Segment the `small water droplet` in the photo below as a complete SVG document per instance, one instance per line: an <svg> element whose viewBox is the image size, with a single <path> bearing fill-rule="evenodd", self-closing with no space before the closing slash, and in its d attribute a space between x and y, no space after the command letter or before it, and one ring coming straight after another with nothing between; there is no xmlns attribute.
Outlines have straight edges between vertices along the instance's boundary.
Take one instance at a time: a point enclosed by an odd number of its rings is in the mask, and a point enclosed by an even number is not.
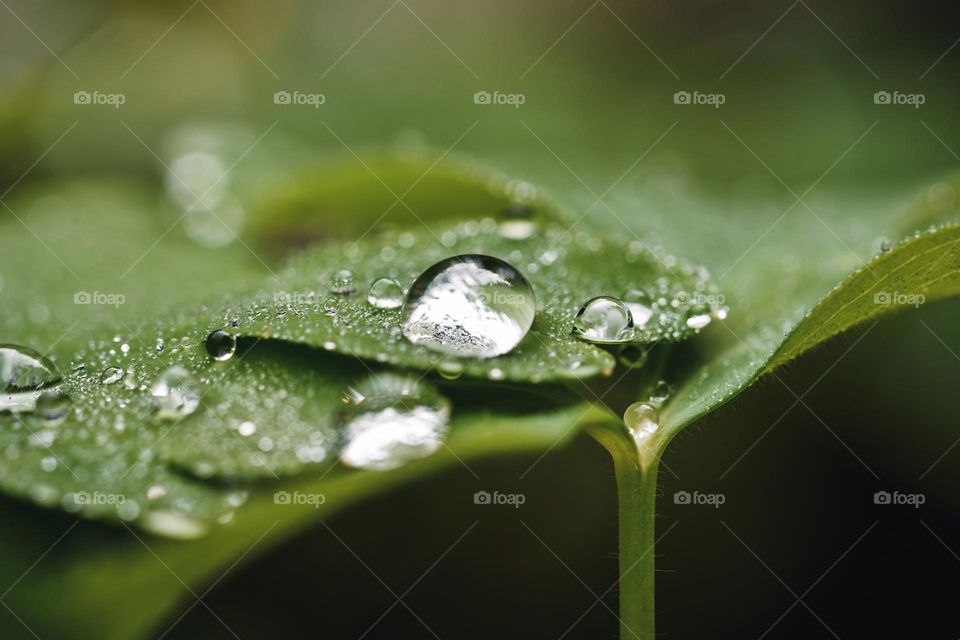
<svg viewBox="0 0 960 640"><path fill-rule="evenodd" d="M357 291L357 286L355 282L353 272L347 269L340 269L334 273L330 280L330 290L334 295L345 296L351 295Z"/></svg>
<svg viewBox="0 0 960 640"><path fill-rule="evenodd" d="M358 468L378 470L392 469L411 461L425 457L439 448L449 428L450 403L427 383L408 376L387 373L368 377L344 395L345 404L337 417L346 435L346 443L340 453L340 458L344 464Z"/></svg>
<svg viewBox="0 0 960 640"><path fill-rule="evenodd" d="M254 422L248 421L244 421L238 425L237 429L238 433L242 436L252 436L256 431L256 426Z"/></svg>
<svg viewBox="0 0 960 640"><path fill-rule="evenodd" d="M635 333L632 315L628 307L619 299L607 296L600 296L591 299L582 305L577 314L574 324L573 334L592 343L610 344L627 342L633 338Z"/></svg>
<svg viewBox="0 0 960 640"><path fill-rule="evenodd" d="M708 309L706 310L693 309L685 321L688 328L696 330L702 329L709 325L712 320L712 315Z"/></svg>
<svg viewBox="0 0 960 640"><path fill-rule="evenodd" d="M404 335L412 342L438 352L468 357L487 358L508 353L525 337L533 322L536 311L536 303L532 287L519 271L504 261L485 255L470 254L452 257L433 265L421 274L411 287L404 304Z"/></svg>
<svg viewBox="0 0 960 640"><path fill-rule="evenodd" d="M463 363L452 357L446 357L437 364L437 370L440 376L446 380L454 380L459 379L462 375L464 370Z"/></svg>
<svg viewBox="0 0 960 640"><path fill-rule="evenodd" d="M367 302L372 306L383 309L394 309L402 306L404 293L402 286L395 280L391 278L383 277L376 280L371 284L367 298Z"/></svg>
<svg viewBox="0 0 960 640"><path fill-rule="evenodd" d="M199 405L201 395L199 386L186 369L178 364L163 370L150 390L157 407L157 417L163 420L175 420L193 413Z"/></svg>
<svg viewBox="0 0 960 640"><path fill-rule="evenodd" d="M624 414L624 422L636 441L640 444L647 439L657 431L659 427L659 415L655 407L645 402L638 402L630 405L626 410Z"/></svg>
<svg viewBox="0 0 960 640"><path fill-rule="evenodd" d="M155 349L157 353L163 352L165 345L163 338L158 338L156 341L155 345Z"/></svg>
<svg viewBox="0 0 960 640"><path fill-rule="evenodd" d="M55 365L43 355L29 348L11 344L0 344L0 392L13 392L39 389L50 386L60 380L60 375Z"/></svg>
<svg viewBox="0 0 960 640"><path fill-rule="evenodd" d="M225 331L221 330L215 330L208 335L206 339L205 346L208 353L215 361L224 361L228 360L236 353L237 347L237 341L236 336Z"/></svg>
<svg viewBox="0 0 960 640"><path fill-rule="evenodd" d="M670 396L672 392L672 386L666 380L659 380L654 386L650 398L651 402L659 405L665 402Z"/></svg>
<svg viewBox="0 0 960 640"><path fill-rule="evenodd" d="M162 536L181 540L195 539L203 536L208 532L208 527L204 522L172 510L155 510L146 512L139 518L139 524L144 530Z"/></svg>
<svg viewBox="0 0 960 640"><path fill-rule="evenodd" d="M102 384L108 385L113 384L119 381L124 377L125 373L123 369L118 367L108 367L102 372L100 380Z"/></svg>

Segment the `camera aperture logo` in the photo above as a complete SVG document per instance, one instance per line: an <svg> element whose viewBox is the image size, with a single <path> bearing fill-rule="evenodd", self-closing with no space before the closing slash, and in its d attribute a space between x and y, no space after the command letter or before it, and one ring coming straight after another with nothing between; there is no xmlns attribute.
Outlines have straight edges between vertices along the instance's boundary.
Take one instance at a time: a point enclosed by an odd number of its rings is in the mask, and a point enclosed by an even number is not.
<svg viewBox="0 0 960 640"><path fill-rule="evenodd" d="M526 102L525 94L519 93L504 93L497 91L490 92L481 90L473 93L473 102L477 105L506 105L518 108Z"/></svg>
<svg viewBox="0 0 960 640"><path fill-rule="evenodd" d="M727 101L724 93L705 93L695 90L691 92L682 90L674 93L673 98L674 104L681 105L700 105L711 106L717 109Z"/></svg>
<svg viewBox="0 0 960 640"><path fill-rule="evenodd" d="M881 90L874 93L873 100L874 104L879 105L896 105L911 106L917 109L926 102L925 94L919 93L903 93L899 91L890 92Z"/></svg>
<svg viewBox="0 0 960 640"><path fill-rule="evenodd" d="M926 502L926 498L925 494L919 493L902 493L898 491L890 492L881 490L873 494L873 502L877 505L903 505L918 508Z"/></svg>
<svg viewBox="0 0 960 640"><path fill-rule="evenodd" d="M327 101L324 93L307 93L296 90L292 92L281 90L274 92L273 99L274 104L279 105L310 106L317 109Z"/></svg>
<svg viewBox="0 0 960 640"><path fill-rule="evenodd" d="M899 292L878 291L874 295L874 304L884 306L912 306L917 308L925 303L926 299L923 294L911 294Z"/></svg>
<svg viewBox="0 0 960 640"><path fill-rule="evenodd" d="M81 90L74 93L73 98L74 104L81 105L96 105L111 106L117 109L126 102L125 94L119 93L106 93L98 91L89 92Z"/></svg>
<svg viewBox="0 0 960 640"><path fill-rule="evenodd" d="M489 492L481 490L473 494L473 500L475 505L509 505L518 508L525 503L526 499L524 494L516 493L502 493L498 491Z"/></svg>
<svg viewBox="0 0 960 640"><path fill-rule="evenodd" d="M319 493L303 493L299 491L287 492L289 491L278 491L274 493L273 503L278 505L309 506L317 509L326 502L325 494Z"/></svg>
<svg viewBox="0 0 960 640"><path fill-rule="evenodd" d="M125 295L118 293L112 293L79 291L74 293L73 300L75 305L91 305L112 306L116 308L125 303Z"/></svg>
<svg viewBox="0 0 960 640"><path fill-rule="evenodd" d="M698 491L689 492L682 490L674 493L673 500L675 504L680 505L711 506L717 509L726 502L726 498L724 494L720 493L702 493Z"/></svg>

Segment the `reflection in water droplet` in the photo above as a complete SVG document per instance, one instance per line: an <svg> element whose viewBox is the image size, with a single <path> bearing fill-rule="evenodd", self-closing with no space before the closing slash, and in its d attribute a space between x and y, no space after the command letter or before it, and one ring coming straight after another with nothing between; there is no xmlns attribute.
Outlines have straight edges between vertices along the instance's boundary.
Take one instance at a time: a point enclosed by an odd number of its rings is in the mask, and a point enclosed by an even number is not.
<svg viewBox="0 0 960 640"><path fill-rule="evenodd" d="M502 209L499 213L500 222L499 227L500 235L506 238L517 240L527 239L535 233L538 227L532 208L522 205L513 205Z"/></svg>
<svg viewBox="0 0 960 640"><path fill-rule="evenodd" d="M638 444L643 442L656 432L659 427L659 415L656 409L652 405L642 402L638 402L630 405L626 410L624 414L624 422Z"/></svg>
<svg viewBox="0 0 960 640"><path fill-rule="evenodd" d="M49 389L41 393L36 402L36 411L40 418L49 425L53 426L58 425L63 422L69 412L70 404L70 397L56 389Z"/></svg>
<svg viewBox="0 0 960 640"><path fill-rule="evenodd" d="M237 340L234 335L221 330L217 330L210 333L206 339L205 346L208 353L214 360L221 361L229 360L236 352L237 346Z"/></svg>
<svg viewBox="0 0 960 640"><path fill-rule="evenodd" d="M411 286L404 304L404 334L408 340L438 352L468 357L489 358L509 352L525 337L533 322L536 311L536 302L532 288L524 276L510 264L489 256L469 254L446 259L428 268Z"/></svg>
<svg viewBox="0 0 960 640"><path fill-rule="evenodd" d="M110 385L116 383L124 377L125 373L123 369L118 367L108 367L102 372L100 380L102 384Z"/></svg>
<svg viewBox="0 0 960 640"><path fill-rule="evenodd" d="M592 299L583 304L579 310L575 320L573 334L589 342L610 344L627 342L633 338L635 333L632 315L627 306L619 299L607 296L600 296Z"/></svg>
<svg viewBox="0 0 960 640"><path fill-rule="evenodd" d="M175 420L193 413L198 407L201 395L199 386L186 369L178 364L168 368L161 373L150 390L157 407L157 417L163 420Z"/></svg>
<svg viewBox="0 0 960 640"><path fill-rule="evenodd" d="M686 320L686 324L688 328L696 330L702 329L709 325L712 320L712 316L709 310L701 311L694 308Z"/></svg>
<svg viewBox="0 0 960 640"><path fill-rule="evenodd" d="M347 269L340 269L334 273L330 280L330 290L332 294L343 296L351 295L357 291L357 287L354 278L353 272Z"/></svg>
<svg viewBox="0 0 960 640"><path fill-rule="evenodd" d="M404 293L402 286L395 280L391 278L383 277L376 280L371 284L367 298L367 302L372 306L383 309L394 309L402 306Z"/></svg>
<svg viewBox="0 0 960 640"><path fill-rule="evenodd" d="M13 392L40 389L56 383L61 377L55 365L43 355L29 348L11 344L0 344L0 392Z"/></svg>
<svg viewBox="0 0 960 640"><path fill-rule="evenodd" d="M358 468L377 470L391 469L431 454L439 448L449 428L450 403L431 386L412 377L389 373L371 376L346 392L344 406L339 413L339 421L345 433L346 443L340 453L340 459L344 464Z"/></svg>
<svg viewBox="0 0 960 640"><path fill-rule="evenodd" d="M12 393L4 392L0 392L0 413L8 412L12 413L31 412L35 409L36 403L41 392L39 391L22 391Z"/></svg>

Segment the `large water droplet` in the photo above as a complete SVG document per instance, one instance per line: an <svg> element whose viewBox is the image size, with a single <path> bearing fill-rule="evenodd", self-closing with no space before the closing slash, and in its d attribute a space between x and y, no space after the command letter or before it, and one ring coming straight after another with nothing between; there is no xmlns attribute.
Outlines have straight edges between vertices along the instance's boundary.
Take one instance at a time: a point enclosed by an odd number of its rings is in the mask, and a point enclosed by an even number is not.
<svg viewBox="0 0 960 640"><path fill-rule="evenodd" d="M232 334L221 330L217 330L210 333L206 339L205 346L208 353L211 357L218 361L224 361L228 360L236 353L237 345L237 338Z"/></svg>
<svg viewBox="0 0 960 640"><path fill-rule="evenodd" d="M657 431L659 427L659 415L656 409L652 405L642 402L638 402L630 405L626 410L624 416L624 422L636 441L640 444L647 439Z"/></svg>
<svg viewBox="0 0 960 640"><path fill-rule="evenodd" d="M55 365L43 355L29 348L11 344L0 344L0 392L12 392L32 390L43 388L55 383L60 379L60 375Z"/></svg>
<svg viewBox="0 0 960 640"><path fill-rule="evenodd" d="M533 322L537 310L532 286L518 270L504 261L485 255L467 254L446 259L428 268L412 285L404 304L404 334L410 341L438 352L469 357L488 358L508 353L525 337Z"/></svg>
<svg viewBox="0 0 960 640"><path fill-rule="evenodd" d="M346 437L346 443L340 453L341 462L353 467L377 470L391 469L433 453L440 447L447 432L450 412L449 402L427 383L408 376L388 373L369 377L347 391L339 418Z"/></svg>
<svg viewBox="0 0 960 640"><path fill-rule="evenodd" d="M402 306L404 293L402 286L395 280L391 278L383 277L376 280L371 284L367 298L367 302L372 306L383 309L394 309Z"/></svg>
<svg viewBox="0 0 960 640"><path fill-rule="evenodd" d="M600 296L592 299L583 304L577 314L574 324L573 334L589 342L610 344L628 342L634 337L635 333L632 315L628 307L619 299L607 296Z"/></svg>
<svg viewBox="0 0 960 640"><path fill-rule="evenodd" d="M199 386L186 369L178 364L164 370L157 379L150 390L157 407L157 417L163 420L176 420L193 413L199 405L201 395Z"/></svg>

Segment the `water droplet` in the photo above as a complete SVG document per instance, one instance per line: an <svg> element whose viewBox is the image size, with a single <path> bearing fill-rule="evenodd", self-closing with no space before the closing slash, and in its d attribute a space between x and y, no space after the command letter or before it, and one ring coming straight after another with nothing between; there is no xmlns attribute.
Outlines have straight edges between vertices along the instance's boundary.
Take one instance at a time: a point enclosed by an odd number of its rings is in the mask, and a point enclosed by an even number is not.
<svg viewBox="0 0 960 640"><path fill-rule="evenodd" d="M431 386L408 376L388 373L369 377L346 392L344 406L338 416L346 437L346 443L339 455L343 463L356 468L383 470L399 467L408 462L425 457L439 448L447 432L450 412L449 402Z"/></svg>
<svg viewBox="0 0 960 640"><path fill-rule="evenodd" d="M178 364L168 368L161 373L150 390L157 407L157 416L164 420L175 420L186 416L194 412L199 405L201 395L199 386L186 369Z"/></svg>
<svg viewBox="0 0 960 640"><path fill-rule="evenodd" d="M244 421L238 425L237 429L238 433L242 436L249 436L253 435L256 431L256 426L254 422L248 421Z"/></svg>
<svg viewBox="0 0 960 640"><path fill-rule="evenodd" d="M687 316L686 323L687 327L691 329L698 330L702 329L709 325L712 320L712 315L709 309L703 309L695 308L690 311L691 315Z"/></svg>
<svg viewBox="0 0 960 640"><path fill-rule="evenodd" d="M402 286L395 279L383 277L376 280L371 284L367 298L367 302L374 307L384 309L394 309L402 306L404 293Z"/></svg>
<svg viewBox="0 0 960 640"><path fill-rule="evenodd" d="M630 405L626 410L624 414L624 422L636 441L640 444L656 432L659 427L659 415L656 409L652 405L642 402L638 402Z"/></svg>
<svg viewBox="0 0 960 640"><path fill-rule="evenodd" d="M163 339L159 337L156 341L155 348L156 352L159 353L163 351L165 347L165 344Z"/></svg>
<svg viewBox="0 0 960 640"><path fill-rule="evenodd" d="M151 533L169 538L186 540L200 538L208 532L208 526L203 522L172 510L155 510L145 512L139 519L140 526L145 530Z"/></svg>
<svg viewBox="0 0 960 640"><path fill-rule="evenodd" d="M654 312L653 309L653 300L650 295L641 290L633 289L626 293L623 300L630 311L636 328L644 328Z"/></svg>
<svg viewBox="0 0 960 640"><path fill-rule="evenodd" d="M464 369L463 364L459 361L452 357L446 357L437 364L437 370L440 376L446 380L454 380L458 379L462 376Z"/></svg>
<svg viewBox="0 0 960 640"><path fill-rule="evenodd" d="M357 291L357 287L354 278L353 272L347 269L340 269L334 273L330 280L330 290L332 294L343 296L351 295Z"/></svg>
<svg viewBox="0 0 960 640"><path fill-rule="evenodd" d="M40 389L56 383L61 377L55 365L43 355L29 348L10 344L0 344L0 392L13 392Z"/></svg>
<svg viewBox="0 0 960 640"><path fill-rule="evenodd" d="M587 341L597 343L622 343L631 340L635 334L632 315L628 307L619 299L607 296L600 296L592 299L583 304L577 314L574 324L574 334Z"/></svg>
<svg viewBox="0 0 960 640"><path fill-rule="evenodd" d="M228 360L236 353L237 345L237 341L236 336L222 330L215 330L208 335L206 339L205 346L208 353L215 361L224 361Z"/></svg>
<svg viewBox="0 0 960 640"><path fill-rule="evenodd" d="M124 377L125 373L123 369L118 367L108 367L102 372L100 380L102 384L108 385L113 384L119 381Z"/></svg>
<svg viewBox="0 0 960 640"><path fill-rule="evenodd" d="M672 392L672 387L666 380L660 380L655 385L650 397L651 402L658 404L658 405L663 403L668 399Z"/></svg>
<svg viewBox="0 0 960 640"><path fill-rule="evenodd" d="M877 244L880 253L886 253L892 250L893 244L888 238L882 237L877 240Z"/></svg>
<svg viewBox="0 0 960 640"><path fill-rule="evenodd" d="M70 398L66 394L54 389L49 389L41 393L36 402L36 411L42 420L51 426L58 425L63 422L69 412L70 404Z"/></svg>
<svg viewBox="0 0 960 640"><path fill-rule="evenodd" d="M535 233L538 227L532 208L522 205L512 205L501 210L499 214L500 220L499 229L500 235L508 239L519 240L527 239Z"/></svg>
<svg viewBox="0 0 960 640"><path fill-rule="evenodd" d="M504 354L512 350L525 337L533 322L536 311L536 302L532 288L524 276L510 264L489 256L471 254L452 257L433 265L417 278L411 287L404 304L404 334L409 341L439 352L468 357L487 358Z"/></svg>

